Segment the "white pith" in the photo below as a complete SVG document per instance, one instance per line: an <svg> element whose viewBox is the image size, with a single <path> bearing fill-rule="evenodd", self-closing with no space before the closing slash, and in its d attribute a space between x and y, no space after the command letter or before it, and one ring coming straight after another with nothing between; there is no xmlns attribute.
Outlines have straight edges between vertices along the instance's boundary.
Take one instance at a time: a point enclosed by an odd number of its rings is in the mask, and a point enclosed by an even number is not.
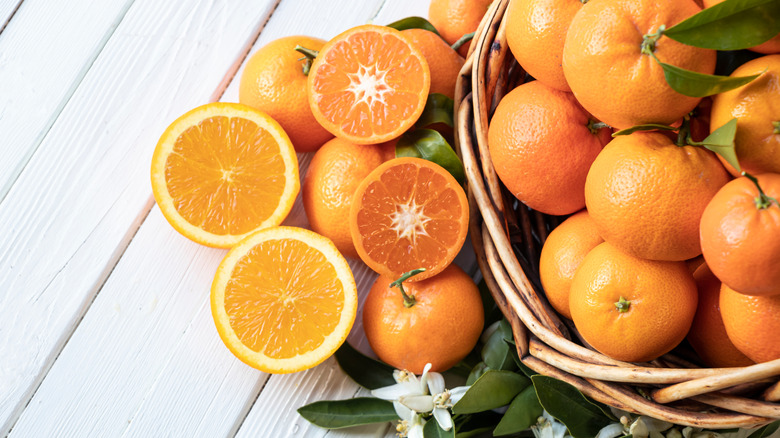
<svg viewBox="0 0 780 438"><path fill-rule="evenodd" d="M423 205L418 206L414 200L411 200L405 204L396 204L396 211L389 216L392 222L391 227L396 233L398 238L408 238L415 244L417 236L428 236L425 226L431 219L425 215Z"/></svg>
<svg viewBox="0 0 780 438"><path fill-rule="evenodd" d="M380 70L374 65L366 66L360 64L357 73L349 73L350 84L346 89L354 94L356 104L362 102L366 103L369 107L373 105L374 101L378 101L385 105L385 95L391 91L391 87L387 84L386 79L387 70Z"/></svg>

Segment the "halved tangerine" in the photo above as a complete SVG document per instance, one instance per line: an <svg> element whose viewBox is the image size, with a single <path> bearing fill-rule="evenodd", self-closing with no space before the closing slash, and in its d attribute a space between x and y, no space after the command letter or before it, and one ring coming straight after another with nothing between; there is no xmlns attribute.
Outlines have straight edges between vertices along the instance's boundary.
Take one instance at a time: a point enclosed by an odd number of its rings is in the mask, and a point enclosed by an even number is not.
<svg viewBox="0 0 780 438"><path fill-rule="evenodd" d="M419 281L433 276L445 269L453 260L464 243L467 233L469 215L467 198L463 189L449 172L437 164L420 158L405 157L394 159L384 163L371 172L359 185L354 196L350 211L350 230L354 245L362 260L377 273L392 278L397 278L404 273L417 268L426 268L425 272L416 275L406 281Z"/></svg>

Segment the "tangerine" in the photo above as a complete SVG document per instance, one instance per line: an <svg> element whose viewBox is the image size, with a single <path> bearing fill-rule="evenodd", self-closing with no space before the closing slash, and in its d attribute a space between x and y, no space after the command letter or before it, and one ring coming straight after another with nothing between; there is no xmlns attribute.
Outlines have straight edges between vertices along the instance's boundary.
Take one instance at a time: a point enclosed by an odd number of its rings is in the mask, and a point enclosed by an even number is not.
<svg viewBox="0 0 780 438"><path fill-rule="evenodd" d="M780 359L780 295L768 296L748 296L735 291L724 283L721 288L720 301L720 307L725 328L729 338L738 349L756 363L766 362L771 360Z"/></svg>
<svg viewBox="0 0 780 438"><path fill-rule="evenodd" d="M423 29L407 29L402 31L422 53L429 67L431 77L429 93L438 93L454 98L456 80L465 60L440 37L434 33Z"/></svg>
<svg viewBox="0 0 780 438"><path fill-rule="evenodd" d="M429 20L439 32L444 40L451 45L456 42L465 35L476 31L481 21L491 4L493 0L431 0L428 11ZM463 57L467 56L470 42L460 47L459 52Z"/></svg>

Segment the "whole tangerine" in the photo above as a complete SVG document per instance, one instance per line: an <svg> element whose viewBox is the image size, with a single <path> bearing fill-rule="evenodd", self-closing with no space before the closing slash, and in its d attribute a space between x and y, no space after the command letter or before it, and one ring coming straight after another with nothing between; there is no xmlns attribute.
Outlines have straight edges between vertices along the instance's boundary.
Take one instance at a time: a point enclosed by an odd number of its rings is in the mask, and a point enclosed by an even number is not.
<svg viewBox="0 0 780 438"><path fill-rule="evenodd" d="M780 295L768 296L748 296L735 291L724 283L721 288L720 301L720 307L725 328L729 338L738 349L757 364L780 358Z"/></svg>
<svg viewBox="0 0 780 438"><path fill-rule="evenodd" d="M431 0L428 12L429 20L448 43L452 45L462 37L468 33L475 32L493 0ZM465 57L467 54L470 43L462 45L458 52Z"/></svg>
<svg viewBox="0 0 780 438"><path fill-rule="evenodd" d="M430 70L431 80L429 93L439 93L454 99L456 81L460 70L463 65L465 60L440 37L434 33L423 29L408 29L402 31L422 53L425 58Z"/></svg>

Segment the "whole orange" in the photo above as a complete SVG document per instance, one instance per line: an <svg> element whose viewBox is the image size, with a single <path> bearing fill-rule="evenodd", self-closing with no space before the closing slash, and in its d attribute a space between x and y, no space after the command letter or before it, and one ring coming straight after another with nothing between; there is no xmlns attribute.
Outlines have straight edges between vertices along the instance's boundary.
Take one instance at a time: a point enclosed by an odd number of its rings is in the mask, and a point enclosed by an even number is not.
<svg viewBox="0 0 780 438"><path fill-rule="evenodd" d="M508 45L518 62L528 74L549 86L564 91L571 91L563 73L562 60L564 43L569 26L574 16L584 4L581 0L529 0L525 1L514 1L509 4L506 11L506 36Z"/></svg>
<svg viewBox="0 0 780 438"><path fill-rule="evenodd" d="M729 341L721 314L719 301L721 286L721 281L716 278L704 263L693 274L698 290L698 305L691 328L687 336L688 340L704 363L712 367L739 367L754 364L751 360L741 352Z"/></svg>
<svg viewBox="0 0 780 438"><path fill-rule="evenodd" d="M423 29L408 29L401 32L414 43L422 53L428 64L431 76L430 93L440 93L454 99L455 85L459 72L465 61L458 53L454 50L440 37L434 33Z"/></svg>
<svg viewBox="0 0 780 438"><path fill-rule="evenodd" d="M516 197L530 207L548 214L560 215L573 213L583 208L585 204L583 188L590 165L610 138L610 130L606 128L595 129L592 125L595 121L577 102L572 94L551 88L538 81L533 81L519 86L502 98L489 125L488 141L491 158L499 178Z"/></svg>
<svg viewBox="0 0 780 438"><path fill-rule="evenodd" d="M704 209L715 194L728 180L728 174L713 153L702 148L689 146L678 147L665 135L654 132L637 132L630 135L616 137L606 146L590 168L585 185L585 198L588 210L601 235L606 241L635 256L656 260L686 260L701 254L699 238L699 223Z"/></svg>
<svg viewBox="0 0 780 438"><path fill-rule="evenodd" d="M614 127L622 129L645 123L673 123L691 111L701 98L688 97L674 91L666 82L663 70L653 55L662 62L699 73L712 74L715 68L716 52L682 44L662 35L653 44L651 35L657 33L661 26L668 28L701 10L692 0L591 0L584 4L571 21L563 48L563 69L567 82L580 103L598 119Z"/></svg>
<svg viewBox="0 0 780 438"><path fill-rule="evenodd" d="M684 339L691 325L697 306L696 285L684 262L655 261L638 258L625 253L606 242L594 248L585 258L574 277L570 295L570 308L575 326L587 342L600 352L614 359L631 362L645 362L656 358L670 351Z"/></svg>
<svg viewBox="0 0 780 438"><path fill-rule="evenodd" d="M478 289L470 277L457 266L451 263L443 272L424 280L402 284L406 294L414 299L414 304L407 307L400 289L389 285L396 280L383 276L378 277L366 298L363 309L363 325L369 344L380 359L398 369L405 369L418 374L422 372L425 364L431 362L433 371L443 371L452 367L465 357L476 345L484 325L483 308Z"/></svg>
<svg viewBox="0 0 780 438"><path fill-rule="evenodd" d="M735 70L730 76L746 76L761 74L758 78L739 88L718 94L714 97L711 115L711 132L735 117L738 119L735 141L736 152L741 169L754 174L766 172L780 173L780 54L761 57L747 62ZM728 170L736 177L739 173L723 160Z"/></svg>
<svg viewBox="0 0 780 438"><path fill-rule="evenodd" d="M571 319L571 313L569 309L569 296L572 280L577 270L588 252L604 241L599 235L595 224L590 217L587 211L583 210L568 218L551 232L547 238L542 249L539 264L539 273L541 282L549 302L557 311L567 318Z"/></svg>
<svg viewBox="0 0 780 438"><path fill-rule="evenodd" d="M763 43L756 46L750 48L750 50L761 53L767 54L780 53L780 34ZM703 0L703 4L706 9L716 4L720 3L725 0Z"/></svg>
<svg viewBox="0 0 780 438"><path fill-rule="evenodd" d="M448 43L453 44L463 36L468 33L475 32L479 24L493 0L431 0L428 13L429 20ZM467 54L470 43L466 43L460 48L459 52L464 58Z"/></svg>
<svg viewBox="0 0 780 438"><path fill-rule="evenodd" d="M718 191L707 206L702 215L700 227L701 244L704 257L712 272L724 283L738 292L749 295L780 295L780 213L780 204L776 203L780 196L780 174L767 173L756 177L766 196L762 198L755 184L745 176L731 181Z"/></svg>
<svg viewBox="0 0 780 438"><path fill-rule="evenodd" d="M352 198L357 187L368 174L382 163L394 157L394 143L376 145L357 145L335 137L323 145L315 154L310 163L303 182L302 193L302 201L312 230L331 239L342 254L355 259L359 259L350 235L349 214Z"/></svg>
<svg viewBox="0 0 780 438"><path fill-rule="evenodd" d="M318 124L309 106L307 94L307 77L303 71L303 55L294 49L298 45L317 51L325 44L324 40L305 36L289 36L271 42L254 53L247 62L241 77L239 89L239 102L248 105L265 112L280 124L290 138L297 152L307 152L315 150L333 136Z"/></svg>
<svg viewBox="0 0 780 438"><path fill-rule="evenodd" d="M774 360L780 358L780 295L770 296L749 296L737 292L723 284L721 289L720 306L724 324L729 338L739 350L752 360L758 363Z"/></svg>

